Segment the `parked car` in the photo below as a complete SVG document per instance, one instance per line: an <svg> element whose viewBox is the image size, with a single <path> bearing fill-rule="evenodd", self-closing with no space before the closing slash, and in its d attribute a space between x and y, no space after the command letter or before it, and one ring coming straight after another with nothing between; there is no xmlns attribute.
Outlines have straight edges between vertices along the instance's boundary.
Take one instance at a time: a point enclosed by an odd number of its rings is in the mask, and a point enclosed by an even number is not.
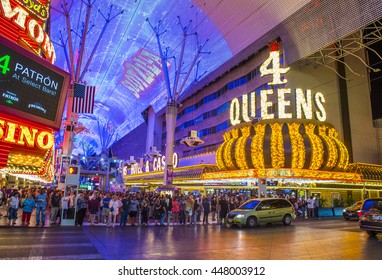
<svg viewBox="0 0 382 280"><path fill-rule="evenodd" d="M236 209L228 213L226 217L226 225L236 225L243 226L254 227L260 224L272 223L277 222L281 222L285 225L290 225L291 223L296 217L293 205L287 200L282 198L261 198L257 199L252 199L247 201L240 206Z"/></svg>
<svg viewBox="0 0 382 280"><path fill-rule="evenodd" d="M382 233L382 198L373 198L367 199L363 202L361 209L359 213L360 218L359 223L361 229L366 231L370 236L374 236L378 233Z"/></svg>
<svg viewBox="0 0 382 280"><path fill-rule="evenodd" d="M358 219L359 218L358 213L360 210L363 203L363 200L359 201L358 201L351 205L351 206L344 208L343 212L343 216L345 220L356 219Z"/></svg>

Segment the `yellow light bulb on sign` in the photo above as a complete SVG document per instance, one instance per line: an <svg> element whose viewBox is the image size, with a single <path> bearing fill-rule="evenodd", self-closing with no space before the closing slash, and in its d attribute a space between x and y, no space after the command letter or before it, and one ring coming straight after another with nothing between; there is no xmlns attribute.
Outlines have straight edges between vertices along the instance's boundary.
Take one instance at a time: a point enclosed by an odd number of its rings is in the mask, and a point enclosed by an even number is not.
<svg viewBox="0 0 382 280"><path fill-rule="evenodd" d="M273 75L273 79L272 82L268 83L268 85L278 85L287 83L287 79L285 79L281 80L281 74L286 74L290 69L290 67L284 68L280 68L280 51L271 51L269 56L265 62L260 66L260 69L261 77L268 75ZM268 68L271 64L272 62L272 68Z"/></svg>

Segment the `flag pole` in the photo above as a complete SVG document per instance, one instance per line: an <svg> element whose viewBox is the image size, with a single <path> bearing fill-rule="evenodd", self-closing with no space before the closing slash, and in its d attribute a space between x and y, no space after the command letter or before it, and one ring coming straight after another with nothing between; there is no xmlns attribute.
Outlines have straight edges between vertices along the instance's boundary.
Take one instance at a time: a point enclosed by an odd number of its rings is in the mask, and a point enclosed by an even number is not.
<svg viewBox="0 0 382 280"><path fill-rule="evenodd" d="M73 133L74 127L77 121L78 116L77 114L73 114L72 110L73 106L74 90L74 85L72 84L68 92L67 101L66 120L67 124L64 133L63 150L62 154L70 156L72 151Z"/></svg>
<svg viewBox="0 0 382 280"><path fill-rule="evenodd" d="M78 82L79 75L81 71L81 68L86 38L86 33L88 32L88 28L90 19L90 13L91 7L90 3L85 5L87 5L87 14L85 22L85 28L84 28L81 40L80 51L79 49L80 56L77 62L77 68L78 69L74 70L74 59L72 54L70 57L70 62L72 82L67 98L67 103L66 120L68 123L67 127L64 133L63 154L70 156L72 153L73 133L74 127L78 121L78 114L73 114L74 84ZM69 11L66 14L66 20L70 25L69 15ZM71 39L71 29L68 29L68 39ZM72 45L72 41L68 42ZM69 125L69 131L67 130Z"/></svg>

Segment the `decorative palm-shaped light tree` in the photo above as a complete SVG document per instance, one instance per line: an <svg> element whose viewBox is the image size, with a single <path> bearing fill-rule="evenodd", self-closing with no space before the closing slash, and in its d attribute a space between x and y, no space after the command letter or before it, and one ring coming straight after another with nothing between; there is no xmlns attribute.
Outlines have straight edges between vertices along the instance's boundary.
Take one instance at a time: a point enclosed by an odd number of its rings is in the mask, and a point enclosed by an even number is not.
<svg viewBox="0 0 382 280"><path fill-rule="evenodd" d="M164 185L172 185L173 154L174 152L174 139L176 123L177 109L179 105L179 98L186 89L185 87L194 67L198 66L198 62L202 54L204 54L203 49L208 40L207 40L201 45L198 40L198 35L196 31L191 32L191 25L192 21L190 20L187 25L183 25L178 15L178 25L180 26L182 34L181 48L178 56L172 55L169 54L169 48L163 49L160 37L167 32L163 28L161 20L156 26L151 24L148 18L146 20L150 25L156 36L160 56L167 93L166 120L166 145L165 160L164 181ZM185 52L187 40L191 35L196 37L196 48L188 66L185 62ZM170 82L170 75L168 63L167 63L170 58L174 62L173 73L173 83ZM196 74L191 84L195 83L201 77Z"/></svg>

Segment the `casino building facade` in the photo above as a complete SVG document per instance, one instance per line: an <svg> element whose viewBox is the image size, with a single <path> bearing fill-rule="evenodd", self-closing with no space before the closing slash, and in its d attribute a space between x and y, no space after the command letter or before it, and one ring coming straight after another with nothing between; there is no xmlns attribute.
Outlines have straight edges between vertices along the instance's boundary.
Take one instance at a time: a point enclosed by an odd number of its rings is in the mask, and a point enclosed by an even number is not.
<svg viewBox="0 0 382 280"><path fill-rule="evenodd" d="M233 189L250 189L267 182L267 189L289 190L293 189L300 195L319 194L328 200L339 198L357 200L366 197L382 196L382 176L381 131L378 113L372 105L375 100L374 92L377 87L375 76L381 64L381 56L376 55L381 48L381 42L377 34L381 28L380 15L368 15L369 19L363 23L351 23L345 28L341 19L330 16L332 28L336 29L336 34L328 33L327 19L338 6L322 6L316 14L314 24L302 25L295 35L290 29L293 19L298 20L308 13L306 9L299 10L288 20L284 22L188 90L178 109L175 137L175 151L179 156L179 165L174 170L174 185L188 191L198 189L203 192ZM121 158L132 156L139 160L152 145L164 154L166 134L164 110L154 113L149 107L145 113L148 121L114 145L113 152ZM125 175L126 186L153 186L163 184L163 171L145 172L145 159L137 162L143 173ZM194 130L204 143L195 147L180 144L182 139ZM147 136L148 141L134 152L128 149L127 143L131 142L133 135ZM273 46L271 42L279 44L278 60L271 56ZM272 83L276 74L283 83ZM359 4L363 9L360 14L367 13L368 7ZM363 16L353 13L357 20ZM323 39L318 36L328 35Z"/></svg>
<svg viewBox="0 0 382 280"><path fill-rule="evenodd" d="M31 5L15 0L0 1L0 135L0 187L18 186L23 187L36 183L53 181L54 171L55 142L54 131L58 131L60 127L69 80L69 75L64 71L52 65L55 60L55 53L53 45L48 35L45 31L45 26L49 17L50 1L42 0Z"/></svg>

